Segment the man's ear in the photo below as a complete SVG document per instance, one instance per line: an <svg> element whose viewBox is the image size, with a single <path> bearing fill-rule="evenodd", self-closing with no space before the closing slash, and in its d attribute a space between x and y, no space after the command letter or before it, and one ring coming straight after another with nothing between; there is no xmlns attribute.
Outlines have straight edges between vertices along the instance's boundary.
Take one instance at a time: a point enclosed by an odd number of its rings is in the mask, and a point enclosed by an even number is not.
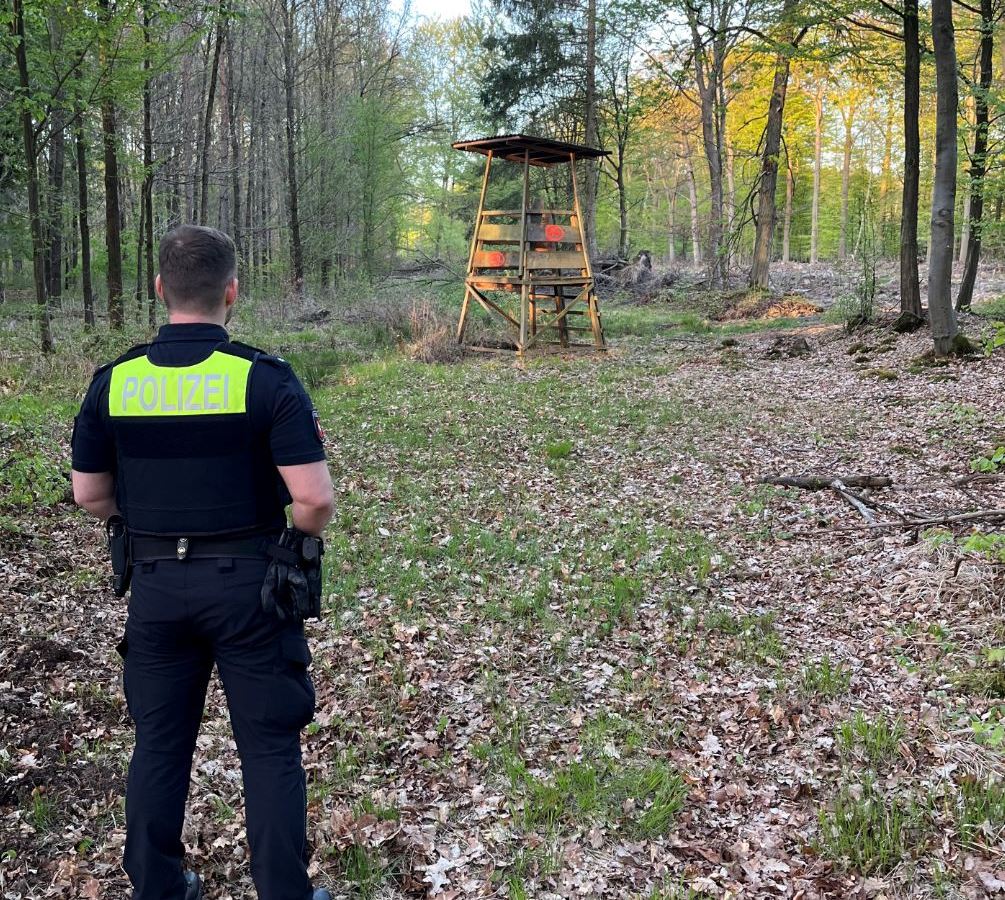
<svg viewBox="0 0 1005 900"><path fill-rule="evenodd" d="M154 285L155 287L155 292L159 299L164 300L163 285L162 280L160 274L156 274Z"/></svg>
<svg viewBox="0 0 1005 900"><path fill-rule="evenodd" d="M225 301L225 306L228 308L232 306L236 300L238 295L239 281L235 276L228 284L226 288L224 297Z"/></svg>

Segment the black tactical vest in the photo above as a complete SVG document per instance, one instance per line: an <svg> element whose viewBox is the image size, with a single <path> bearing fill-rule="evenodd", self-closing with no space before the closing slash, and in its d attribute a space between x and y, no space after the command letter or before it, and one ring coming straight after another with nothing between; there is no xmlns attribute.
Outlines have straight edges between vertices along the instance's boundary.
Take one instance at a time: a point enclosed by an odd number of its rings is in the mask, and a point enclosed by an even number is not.
<svg viewBox="0 0 1005 900"><path fill-rule="evenodd" d="M260 351L237 343L220 342L205 360L189 365L165 366L154 364L147 355L148 345L134 348L112 363L108 388L107 420L114 436L117 454L116 491L118 505L132 533L164 536L241 535L280 529L286 524L284 508L291 500L271 458L267 428L255 428L249 407L253 368L264 358Z"/></svg>

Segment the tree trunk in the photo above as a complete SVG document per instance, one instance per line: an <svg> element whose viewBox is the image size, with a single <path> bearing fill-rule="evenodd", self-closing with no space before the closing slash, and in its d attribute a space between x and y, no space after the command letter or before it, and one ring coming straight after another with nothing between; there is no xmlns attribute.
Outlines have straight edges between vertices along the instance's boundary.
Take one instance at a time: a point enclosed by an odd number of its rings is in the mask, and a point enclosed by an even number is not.
<svg viewBox="0 0 1005 900"><path fill-rule="evenodd" d="M284 16L284 73L287 198L290 238L291 267L294 291L301 293L304 288L304 267L300 228L297 173L296 168L296 114L295 109L296 49L296 32L297 0L283 0L282 5Z"/></svg>
<svg viewBox="0 0 1005 900"><path fill-rule="evenodd" d="M106 223L105 236L107 259L107 283L109 324L114 329L123 328L121 225L119 198L119 184L115 106L111 90L107 87L101 101L101 110L104 162L105 218ZM109 0L99 0L100 17L107 29L110 19ZM101 49L102 65L108 65L106 49L103 42Z"/></svg>
<svg viewBox="0 0 1005 900"><path fill-rule="evenodd" d="M135 280L134 300L136 309L136 322L143 321L144 306L143 297L143 261L144 257L143 250L145 231L145 199L142 186L139 201L139 210L136 239Z"/></svg>
<svg viewBox="0 0 1005 900"><path fill-rule="evenodd" d="M960 232L959 248L956 257L961 266L965 262L970 236L971 196L969 192L963 199L962 217Z"/></svg>
<svg viewBox="0 0 1005 900"><path fill-rule="evenodd" d="M153 252L153 195L154 169L152 127L150 36L151 17L150 12L151 0L145 0L143 7L144 71L143 96L143 125L142 129L144 173L142 196L144 232L140 245L140 252L145 249L146 263L147 319L152 328L156 322L156 300Z"/></svg>
<svg viewBox="0 0 1005 900"><path fill-rule="evenodd" d="M932 0L932 26L937 85L936 138L936 166L931 223L931 261L929 269L928 303L935 353L944 356L951 351L959 330L951 297L951 287L954 241L954 215L956 196L958 93L956 55L951 0Z"/></svg>
<svg viewBox="0 0 1005 900"><path fill-rule="evenodd" d="M685 144L684 150L685 154L684 162L688 188L690 211L692 254L693 261L697 264L702 263L702 252L697 191L694 169L689 146Z"/></svg>
<svg viewBox="0 0 1005 900"><path fill-rule="evenodd" d="M84 109L81 101L77 111L77 122L74 129L76 160L78 199L78 222L80 241L81 278L85 327L89 329L94 327L96 323L95 319L94 298L91 271L91 259L86 144L84 127Z"/></svg>
<svg viewBox="0 0 1005 900"><path fill-rule="evenodd" d="M628 259L629 235L629 218L627 196L627 190L624 175L624 163L623 156L619 155L618 164L616 170L616 184L618 193L619 211L619 234L618 253L620 259Z"/></svg>
<svg viewBox="0 0 1005 900"><path fill-rule="evenodd" d="M982 246L982 226L985 191L989 122L989 112L988 97L993 78L993 41L994 37L993 0L981 0L981 27L979 87L975 97L975 116L976 130L970 168L970 192L969 197L971 238L968 243L962 279L956 302L956 310L967 309L971 306Z"/></svg>
<svg viewBox="0 0 1005 900"><path fill-rule="evenodd" d="M733 146L728 140L724 140L725 160L724 223L725 230L727 237L726 263L727 271L733 264L732 247L733 230L736 225L736 207L735 164L735 156Z"/></svg>
<svg viewBox="0 0 1005 900"><path fill-rule="evenodd" d="M59 307L62 292L63 244L63 205L65 154L65 133L63 112L55 102L52 112L52 124L49 148L49 169L48 223L48 286L47 291L49 302Z"/></svg>
<svg viewBox="0 0 1005 900"><path fill-rule="evenodd" d="M814 164L811 223L810 261L813 265L818 262L819 244L819 222L821 179L822 153L823 103L824 96L822 87L818 85L814 96L815 108L815 129Z"/></svg>
<svg viewBox="0 0 1005 900"><path fill-rule="evenodd" d="M232 237L234 241L239 261L243 264L245 257L243 245L240 172L241 168L240 145L238 134L237 120L240 108L241 94L240 85L236 83L233 48L233 29L229 29L227 43L227 84L228 133L230 144L231 166L231 190L233 210ZM243 82L243 43L242 46L242 62L241 79Z"/></svg>
<svg viewBox="0 0 1005 900"><path fill-rule="evenodd" d="M600 147L599 125L597 120L596 79L596 0L587 0L587 16L586 29L584 119L586 144L596 148ZM598 248L596 230L596 204L599 174L599 168L595 159L584 160L585 177L583 180L582 203L583 224L586 242L586 252L591 258L597 256Z"/></svg>
<svg viewBox="0 0 1005 900"><path fill-rule="evenodd" d="M47 213L45 226L46 244L45 267L47 279L47 293L50 306L59 307L62 293L63 245L63 218L65 155L65 117L63 105L62 88L52 97L49 115L51 120L49 144L49 187L47 199ZM58 11L50 11L47 20L50 56L58 60L62 47L62 29Z"/></svg>
<svg viewBox="0 0 1005 900"><path fill-rule="evenodd" d="M667 184L668 214L668 252L667 256L668 264L671 268L675 267L677 254L676 243L676 209L679 186L679 163L675 163L672 190Z"/></svg>
<svg viewBox="0 0 1005 900"><path fill-rule="evenodd" d="M904 84L904 183L902 200L900 270L901 314L920 318L922 313L918 269L918 242L917 238L919 194L920 140L918 117L920 97L920 50L917 0L904 0L905 79Z"/></svg>
<svg viewBox="0 0 1005 900"><path fill-rule="evenodd" d="M894 106L892 96L888 98L884 131L884 148L881 166L879 195L880 217L881 226L887 221L888 213L886 201L889 193L891 178L893 141L894 137L893 119L894 115Z"/></svg>
<svg viewBox="0 0 1005 900"><path fill-rule="evenodd" d="M776 196L779 155L785 102L790 65L789 56L781 49L776 56L774 77L765 132L760 181L752 266L748 280L751 287L764 289L768 288L771 247L775 227L776 209ZM791 9L792 0L786 1L783 17ZM792 39L791 32L787 41L791 44Z"/></svg>
<svg viewBox="0 0 1005 900"><path fill-rule="evenodd" d="M209 184L209 162L212 122L222 45L225 39L227 28L227 7L225 3L219 8L216 38L209 78L203 128L201 164L199 224L207 224Z"/></svg>
<svg viewBox="0 0 1005 900"><path fill-rule="evenodd" d="M790 242L794 184L794 175L792 161L786 152L786 193L783 228L783 238L782 261L785 265L790 262Z"/></svg>
<svg viewBox="0 0 1005 900"><path fill-rule="evenodd" d="M838 256L843 262L847 257L847 238L849 214L850 176L853 143L854 108L850 105L846 114L843 109L841 112L845 130L843 148L840 224Z"/></svg>
<svg viewBox="0 0 1005 900"><path fill-rule="evenodd" d="M44 261L44 240L40 206L36 140L30 105L31 87L28 65L23 5L22 0L13 0L13 12L11 28L15 51L19 91L21 95L21 121L27 180L29 221L32 244L33 276L39 325L40 344L43 352L50 352L53 348L47 296Z"/></svg>
<svg viewBox="0 0 1005 900"><path fill-rule="evenodd" d="M709 261L709 284L713 287L725 287L727 277L726 264L723 253L723 214L724 210L723 181L722 109L719 100L723 64L721 42L725 37L714 37L712 44L713 61L706 74L704 60L707 49L698 28L697 10L688 4L686 11L691 33L693 62L700 103L700 113L703 146L709 171L710 190L709 237L708 243Z"/></svg>

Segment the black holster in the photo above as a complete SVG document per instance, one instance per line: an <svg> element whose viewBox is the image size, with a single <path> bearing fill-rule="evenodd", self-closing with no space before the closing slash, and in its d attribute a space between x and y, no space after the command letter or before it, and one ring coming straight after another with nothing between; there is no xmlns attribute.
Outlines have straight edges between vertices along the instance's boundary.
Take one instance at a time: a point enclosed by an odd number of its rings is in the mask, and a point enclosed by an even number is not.
<svg viewBox="0 0 1005 900"><path fill-rule="evenodd" d="M262 607L268 613L276 616L282 621L303 621L309 618L320 618L321 610L323 575L322 568L323 542L321 538L308 535L295 528L286 528L276 543L270 544L265 551L270 560L261 594Z"/></svg>
<svg viewBox="0 0 1005 900"><path fill-rule="evenodd" d="M114 515L109 518L106 524L106 532L113 575L113 591L117 597L122 597L127 593L131 581L133 566L130 549L129 533L124 519L119 515Z"/></svg>

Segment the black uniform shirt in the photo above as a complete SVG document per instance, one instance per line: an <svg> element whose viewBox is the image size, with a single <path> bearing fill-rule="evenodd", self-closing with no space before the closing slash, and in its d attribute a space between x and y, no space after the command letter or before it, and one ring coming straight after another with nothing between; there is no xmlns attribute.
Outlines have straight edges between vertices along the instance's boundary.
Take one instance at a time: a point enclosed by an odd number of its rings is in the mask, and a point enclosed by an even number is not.
<svg viewBox="0 0 1005 900"><path fill-rule="evenodd" d="M277 466L297 465L325 460L322 436L312 404L301 383L288 365L259 362L253 367L248 392L248 411L255 428L267 432L273 463ZM72 465L75 470L88 473L114 472L116 467L116 451L112 432L107 422L108 394L111 371L111 366L98 374L92 382L74 424L72 443ZM227 331L221 326L204 323L172 324L162 326L147 353L152 363L165 366L185 366L204 361L219 343L230 340Z"/></svg>

